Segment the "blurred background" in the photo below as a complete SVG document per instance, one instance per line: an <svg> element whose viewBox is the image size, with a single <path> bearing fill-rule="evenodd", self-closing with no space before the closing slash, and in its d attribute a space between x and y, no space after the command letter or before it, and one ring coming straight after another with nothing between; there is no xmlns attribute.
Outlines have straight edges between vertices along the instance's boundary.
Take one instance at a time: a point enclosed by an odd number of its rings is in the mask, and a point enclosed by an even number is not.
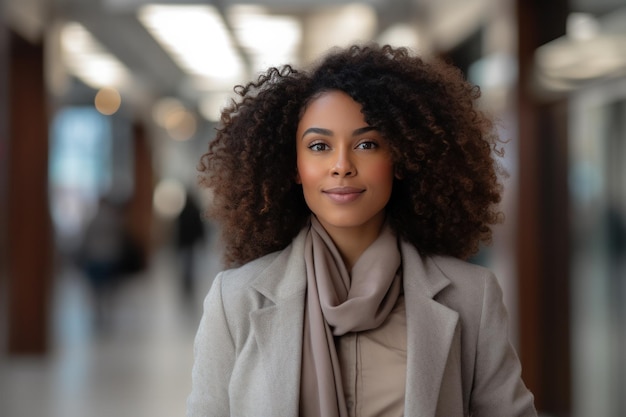
<svg viewBox="0 0 626 417"><path fill-rule="evenodd" d="M220 109L236 84L248 81L269 65L305 65L332 46L372 40L411 48L418 53L440 56L458 65L482 90L481 106L496 119L506 152L500 163L509 171L503 205L507 221L496 229L493 245L484 248L474 261L492 267L502 284L511 320L511 337L520 354L525 382L534 393L541 416L609 417L626 416L626 97L626 0L373 0L358 2L321 0L177 1L121 0L3 0L0 10L0 415L4 417L143 416L183 416L190 387L193 337L201 315L201 302L221 264L216 227L200 216L211 196L197 185L197 164L213 135Z"/></svg>

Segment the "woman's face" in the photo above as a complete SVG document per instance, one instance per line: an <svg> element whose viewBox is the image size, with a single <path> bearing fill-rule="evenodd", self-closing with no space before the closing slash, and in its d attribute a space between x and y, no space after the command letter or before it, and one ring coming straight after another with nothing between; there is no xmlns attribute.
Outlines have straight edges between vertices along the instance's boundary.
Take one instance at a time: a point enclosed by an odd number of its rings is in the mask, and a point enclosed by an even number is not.
<svg viewBox="0 0 626 417"><path fill-rule="evenodd" d="M360 105L344 92L333 90L322 94L310 102L299 122L297 132L297 182L302 184L305 202L331 236L336 232L349 231L378 233L385 217L385 207L391 195L394 174L391 153L387 142L376 129L365 122Z"/></svg>

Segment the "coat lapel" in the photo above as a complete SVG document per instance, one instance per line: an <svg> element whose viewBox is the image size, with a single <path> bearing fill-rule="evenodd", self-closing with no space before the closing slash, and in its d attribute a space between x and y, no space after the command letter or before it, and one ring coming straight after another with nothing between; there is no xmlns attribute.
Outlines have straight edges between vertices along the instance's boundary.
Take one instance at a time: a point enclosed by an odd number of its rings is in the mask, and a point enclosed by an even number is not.
<svg viewBox="0 0 626 417"><path fill-rule="evenodd" d="M255 336L261 358L268 378L266 385L270 391L270 397L267 403L271 405L272 410L259 410L258 415L295 416L299 415L299 400L302 342L302 334L304 315L304 304L306 289L306 277L303 253L304 238L302 232L294 241L290 250L285 251L253 282L253 287L271 302L268 306L252 312L250 316L252 330Z"/></svg>
<svg viewBox="0 0 626 417"><path fill-rule="evenodd" d="M453 341L457 333L458 313L435 301L433 297L450 283L449 279L427 258L422 259L412 245L402 241L401 247L403 258L403 271L407 321L407 381L405 405L405 416L431 417L436 415L440 389Z"/></svg>

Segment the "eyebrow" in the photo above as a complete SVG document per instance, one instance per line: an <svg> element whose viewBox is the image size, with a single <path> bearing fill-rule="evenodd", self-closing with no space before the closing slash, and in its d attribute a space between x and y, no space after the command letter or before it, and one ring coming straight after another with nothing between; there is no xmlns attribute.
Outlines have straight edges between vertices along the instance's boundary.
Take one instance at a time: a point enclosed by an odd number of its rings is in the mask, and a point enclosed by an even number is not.
<svg viewBox="0 0 626 417"><path fill-rule="evenodd" d="M302 140L306 135L314 133L325 136L332 136L333 134L332 130L321 128L315 127L311 127L305 131L302 135ZM378 130L372 126L364 126L366 127L359 128L352 132L352 137L357 136L368 132Z"/></svg>

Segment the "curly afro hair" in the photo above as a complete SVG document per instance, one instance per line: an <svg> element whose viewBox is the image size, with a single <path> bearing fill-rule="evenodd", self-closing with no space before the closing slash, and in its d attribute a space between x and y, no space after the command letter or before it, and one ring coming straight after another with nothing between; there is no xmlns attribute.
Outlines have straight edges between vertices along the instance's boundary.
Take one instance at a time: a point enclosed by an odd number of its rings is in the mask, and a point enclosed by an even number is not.
<svg viewBox="0 0 626 417"><path fill-rule="evenodd" d="M502 215L498 210L502 189L498 176L500 170L493 153L499 154L492 121L477 108L476 102L480 95L479 88L465 81L459 69L439 60L429 60L411 55L407 49L367 44L332 51L307 71L297 70L288 65L269 69L254 82L234 87L239 99L223 110L215 138L200 161L201 183L212 190L214 199L207 214L220 224L225 247L226 266L236 266L287 246L308 220L311 213L305 202L301 185L296 183L296 133L299 120L308 103L324 91L341 90L361 104L366 123L376 127L389 142L398 179L394 180L392 195L387 206L387 217L397 234L414 245L420 253L448 255L466 259L477 252L481 242L490 243L492 235L491 225L501 222Z"/></svg>

